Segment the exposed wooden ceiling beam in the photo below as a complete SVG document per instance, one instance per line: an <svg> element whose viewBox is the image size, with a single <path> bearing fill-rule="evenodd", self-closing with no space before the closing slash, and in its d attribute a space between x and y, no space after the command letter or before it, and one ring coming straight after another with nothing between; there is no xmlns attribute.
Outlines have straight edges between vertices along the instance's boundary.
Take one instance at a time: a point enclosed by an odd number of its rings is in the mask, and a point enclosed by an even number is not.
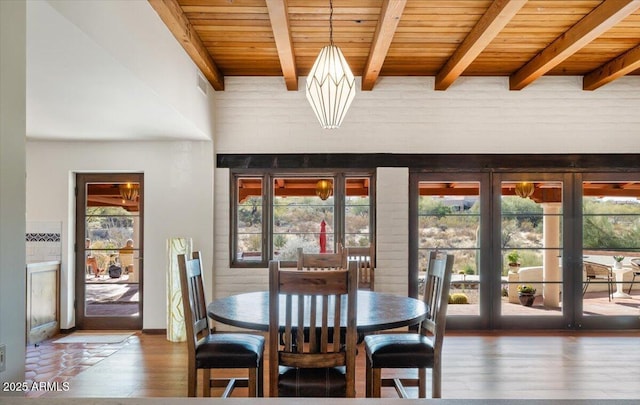
<svg viewBox="0 0 640 405"><path fill-rule="evenodd" d="M640 7L640 0L607 0L577 23L516 72L510 76L510 90L518 90L522 89L569 57Z"/></svg>
<svg viewBox="0 0 640 405"><path fill-rule="evenodd" d="M291 33L287 9L288 9L287 0L266 0L267 7L279 58L285 82L288 90L298 90L298 80L295 61L295 57L293 51Z"/></svg>
<svg viewBox="0 0 640 405"><path fill-rule="evenodd" d="M640 46L638 46L612 60L590 73L584 76L583 81L583 90L594 90L612 81L630 73L640 68Z"/></svg>
<svg viewBox="0 0 640 405"><path fill-rule="evenodd" d="M385 0L382 6L380 15L366 64L362 76L362 91L372 90L380 72L406 4L406 0Z"/></svg>
<svg viewBox="0 0 640 405"><path fill-rule="evenodd" d="M486 47L501 31L525 4L528 0L495 0L487 10L436 76L435 85L435 90L446 90L464 71Z"/></svg>
<svg viewBox="0 0 640 405"><path fill-rule="evenodd" d="M220 91L224 90L224 78L198 35L179 5L176 0L148 0L150 4L159 16L204 75L215 90Z"/></svg>

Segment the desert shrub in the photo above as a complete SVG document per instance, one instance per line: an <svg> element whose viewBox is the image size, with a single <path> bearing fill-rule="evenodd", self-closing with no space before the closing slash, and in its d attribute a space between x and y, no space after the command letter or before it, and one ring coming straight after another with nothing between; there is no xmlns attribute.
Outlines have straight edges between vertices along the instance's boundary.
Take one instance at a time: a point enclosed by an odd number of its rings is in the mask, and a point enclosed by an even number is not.
<svg viewBox="0 0 640 405"><path fill-rule="evenodd" d="M462 293L454 293L449 296L448 303L451 304L468 304L468 296Z"/></svg>

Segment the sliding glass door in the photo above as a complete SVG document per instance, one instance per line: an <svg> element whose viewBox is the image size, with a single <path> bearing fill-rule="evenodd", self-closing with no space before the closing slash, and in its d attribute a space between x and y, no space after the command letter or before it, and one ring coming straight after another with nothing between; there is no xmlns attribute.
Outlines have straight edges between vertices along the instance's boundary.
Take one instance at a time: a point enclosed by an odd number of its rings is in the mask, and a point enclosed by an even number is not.
<svg viewBox="0 0 640 405"><path fill-rule="evenodd" d="M564 218L565 210L564 204L565 176L561 174L508 173L510 174L495 174L493 180L493 223L492 272L499 280L500 288L494 288L493 303L499 303L493 318L493 325L508 328L527 328L531 327L560 328L567 324L564 299L564 270L563 266L565 226Z"/></svg>
<svg viewBox="0 0 640 405"><path fill-rule="evenodd" d="M582 267L578 269L583 285L579 301L578 324L584 327L602 327L615 329L633 327L637 328L640 323L640 175L619 173L617 174L587 174L579 176L576 182L581 191L581 198L576 202L581 208L580 212L581 216Z"/></svg>
<svg viewBox="0 0 640 405"><path fill-rule="evenodd" d="M467 328L479 328L483 307L487 307L486 301L489 297L489 290L484 288L489 275L483 273L489 268L483 261L481 246L483 242L482 229L483 214L489 206L486 199L489 184L487 175L467 174L449 174L420 173L411 175L410 212L414 213L410 230L410 240L415 241L416 252L410 255L410 294L422 298L425 273L430 250L442 250L454 255L455 259L450 290L450 303L448 311L451 322Z"/></svg>
<svg viewBox="0 0 640 405"><path fill-rule="evenodd" d="M409 295L419 297L428 251L442 250L455 255L448 309L448 327L458 329L632 329L640 327L640 181L639 173L562 173L496 172L475 174L467 173L417 173L410 174L410 211L409 236L410 244Z"/></svg>

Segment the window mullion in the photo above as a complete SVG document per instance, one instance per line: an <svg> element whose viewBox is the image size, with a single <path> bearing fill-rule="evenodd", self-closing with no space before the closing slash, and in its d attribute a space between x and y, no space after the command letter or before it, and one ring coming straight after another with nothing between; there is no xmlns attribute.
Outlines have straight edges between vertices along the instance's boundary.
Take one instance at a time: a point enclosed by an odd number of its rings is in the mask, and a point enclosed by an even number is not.
<svg viewBox="0 0 640 405"><path fill-rule="evenodd" d="M334 227L334 241L337 247L338 242L345 248L345 232L346 227L345 222L345 183L345 175L340 173L334 176Z"/></svg>
<svg viewBox="0 0 640 405"><path fill-rule="evenodd" d="M262 240L263 251L265 254L263 260L266 262L263 264L268 265L269 261L273 259L273 205L274 197L273 176L269 173L264 175L263 187L263 194L265 197L263 203L263 222L267 225L263 227Z"/></svg>

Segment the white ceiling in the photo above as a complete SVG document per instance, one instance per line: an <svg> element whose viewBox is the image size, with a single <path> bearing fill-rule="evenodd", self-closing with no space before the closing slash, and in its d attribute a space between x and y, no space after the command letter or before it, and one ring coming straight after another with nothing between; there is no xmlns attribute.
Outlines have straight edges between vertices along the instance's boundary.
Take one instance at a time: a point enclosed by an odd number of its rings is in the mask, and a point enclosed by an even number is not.
<svg viewBox="0 0 640 405"><path fill-rule="evenodd" d="M117 19L116 13L106 14L110 10L125 13L148 12L147 21L166 30L146 1L115 2L108 0L100 2L28 1L27 12L27 139L84 141L89 140L204 140L211 139L212 125L206 121L211 119L209 99L200 93L198 103L205 105L204 120L198 120L181 110L180 99L185 94L172 97L131 69L132 60L123 60L122 55L115 56L95 40L97 32L86 33L61 13L81 19L88 24L93 20ZM127 21L111 21L111 30L122 30ZM194 65L188 73L193 74L194 89L198 72ZM119 37L103 31L99 34L111 39ZM93 14L89 14L92 4L98 7ZM163 61L155 61L155 66L162 68ZM154 64L146 63L145 69L153 69ZM170 75L165 75L165 82L172 81ZM168 32L166 38L175 41ZM132 42L131 36L121 36ZM175 42L176 49L184 53ZM193 97L192 89L187 97ZM155 73L149 71L149 78ZM159 29L155 26L148 29Z"/></svg>

